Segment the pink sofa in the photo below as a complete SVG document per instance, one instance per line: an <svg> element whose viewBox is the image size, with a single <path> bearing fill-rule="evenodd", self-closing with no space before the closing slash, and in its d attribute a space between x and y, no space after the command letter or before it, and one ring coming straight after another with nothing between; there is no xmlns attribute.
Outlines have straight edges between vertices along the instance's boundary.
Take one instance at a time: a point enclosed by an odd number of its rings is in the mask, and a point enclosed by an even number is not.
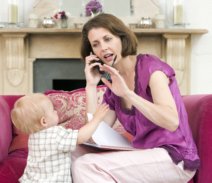
<svg viewBox="0 0 212 183"><path fill-rule="evenodd" d="M17 183L19 178L22 174L26 163L27 153L27 136L17 131L12 125L10 118L10 111L14 103L20 96L9 96L0 96L0 125L1 123L0 132L0 183ZM190 124L195 141L197 145L201 161L201 165L200 168L193 179L190 183L212 183L212 177L210 172L212 169L212 95L204 95L192 95L183 97L188 114ZM58 91L50 91L46 92L53 102L55 107L59 114L60 123L67 128L72 128L76 129L84 124L85 108L85 93L84 89L79 89L72 91L68 92ZM104 87L99 87L98 91L99 101L100 102L105 89ZM115 129L122 133L124 133L122 128L118 125L116 125Z"/></svg>

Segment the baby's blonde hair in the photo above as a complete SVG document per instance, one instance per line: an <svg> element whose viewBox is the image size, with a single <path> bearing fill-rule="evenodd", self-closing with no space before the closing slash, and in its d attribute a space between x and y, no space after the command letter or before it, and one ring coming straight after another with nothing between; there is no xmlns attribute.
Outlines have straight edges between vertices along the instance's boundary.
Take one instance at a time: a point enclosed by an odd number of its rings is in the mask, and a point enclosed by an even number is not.
<svg viewBox="0 0 212 183"><path fill-rule="evenodd" d="M11 118L13 123L17 129L24 133L29 134L36 132L42 129L43 128L40 122L43 116L44 118L45 114L45 107L47 102L50 102L50 99L48 97L41 93L35 93L33 94L24 96L20 98L15 102L14 107L11 112Z"/></svg>

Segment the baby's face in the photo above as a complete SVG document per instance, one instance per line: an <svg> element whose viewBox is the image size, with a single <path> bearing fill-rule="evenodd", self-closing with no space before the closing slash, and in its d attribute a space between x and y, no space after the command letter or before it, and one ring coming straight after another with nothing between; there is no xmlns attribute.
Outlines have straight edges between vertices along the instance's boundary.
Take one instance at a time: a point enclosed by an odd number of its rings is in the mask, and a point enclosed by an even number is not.
<svg viewBox="0 0 212 183"><path fill-rule="evenodd" d="M56 109L55 111L52 103L49 98L47 102L46 100L45 111L45 121L47 122L47 126L49 127L57 125L59 121L59 119Z"/></svg>

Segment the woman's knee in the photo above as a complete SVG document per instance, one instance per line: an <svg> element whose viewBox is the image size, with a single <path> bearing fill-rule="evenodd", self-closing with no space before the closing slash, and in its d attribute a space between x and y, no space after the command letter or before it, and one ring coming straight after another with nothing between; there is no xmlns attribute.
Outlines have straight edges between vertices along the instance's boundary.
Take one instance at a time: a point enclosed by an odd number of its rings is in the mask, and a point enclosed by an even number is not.
<svg viewBox="0 0 212 183"><path fill-rule="evenodd" d="M89 165L94 163L94 159L93 159L91 154L87 154L85 155L84 155L76 159L72 162L72 171L77 171L78 169L82 170L84 168L88 169Z"/></svg>

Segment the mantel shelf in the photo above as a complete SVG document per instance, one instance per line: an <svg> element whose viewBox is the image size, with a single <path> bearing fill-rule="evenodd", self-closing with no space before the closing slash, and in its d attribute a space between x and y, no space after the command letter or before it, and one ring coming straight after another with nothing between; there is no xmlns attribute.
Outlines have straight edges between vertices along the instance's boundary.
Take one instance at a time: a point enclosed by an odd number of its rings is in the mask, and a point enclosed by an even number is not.
<svg viewBox="0 0 212 183"><path fill-rule="evenodd" d="M38 34L42 33L45 34L60 33L58 34L65 33L75 33L79 34L81 33L81 29L77 29L69 28L65 29L53 28L4 28L0 29L0 34L10 34L19 33L34 34ZM208 30L207 29L193 28L166 28L162 29L150 28L135 28L131 30L137 34L177 34L204 34L208 32Z"/></svg>

